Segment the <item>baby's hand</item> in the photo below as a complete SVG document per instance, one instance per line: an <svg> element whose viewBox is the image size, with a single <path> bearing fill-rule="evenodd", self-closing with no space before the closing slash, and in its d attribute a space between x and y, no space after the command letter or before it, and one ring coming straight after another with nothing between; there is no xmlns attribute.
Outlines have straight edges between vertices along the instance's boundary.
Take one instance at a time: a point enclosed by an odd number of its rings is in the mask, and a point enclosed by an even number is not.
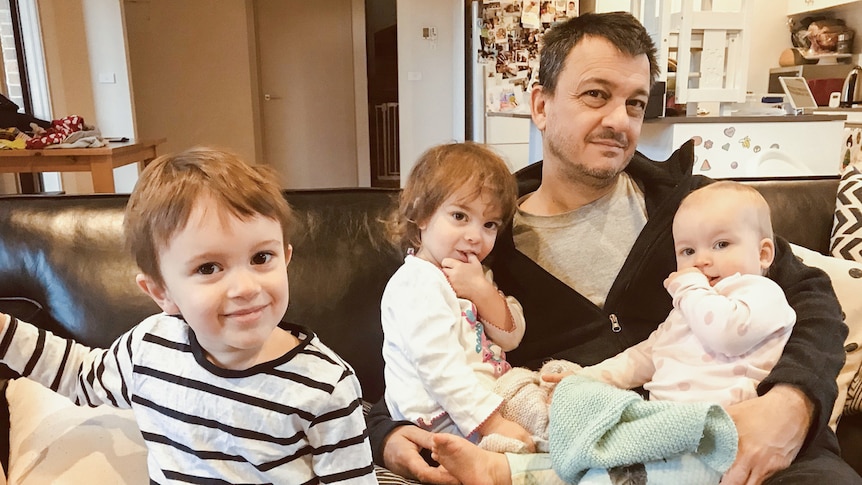
<svg viewBox="0 0 862 485"><path fill-rule="evenodd" d="M543 381L556 384L566 377L576 374L574 371L564 371L564 372L544 374L540 375Z"/></svg>
<svg viewBox="0 0 862 485"><path fill-rule="evenodd" d="M535 444L529 432L520 425L502 416L499 411L495 411L478 429L479 433L483 436L491 434L497 434L518 440L526 444L529 453L535 453Z"/></svg>
<svg viewBox="0 0 862 485"><path fill-rule="evenodd" d="M673 281L675 279L679 276L687 273L691 273L695 272L700 273L700 270L695 267L688 267L688 268L670 273L670 274L664 281L664 287L667 289Z"/></svg>
<svg viewBox="0 0 862 485"><path fill-rule="evenodd" d="M492 286L490 282L485 278L483 269L481 263L474 253L467 253L467 263L453 258L444 258L441 262L441 266L442 270L448 279L458 297L472 300L477 288L481 288L484 285Z"/></svg>

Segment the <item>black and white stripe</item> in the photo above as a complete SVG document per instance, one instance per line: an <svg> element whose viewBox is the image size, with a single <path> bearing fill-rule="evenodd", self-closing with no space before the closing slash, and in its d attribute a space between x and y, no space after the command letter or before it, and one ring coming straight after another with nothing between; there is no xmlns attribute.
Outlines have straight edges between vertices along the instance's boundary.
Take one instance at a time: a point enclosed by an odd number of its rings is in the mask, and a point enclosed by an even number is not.
<svg viewBox="0 0 862 485"><path fill-rule="evenodd" d="M148 447L148 460L151 482L164 483L376 483L361 405L361 390L352 368L305 328L282 323L282 328L297 335L302 344L277 360L242 371L225 370L208 363L188 326L180 319L162 314L149 318L119 338L109 349L92 349L69 342L23 322L12 321L0 339L0 356L10 367L84 405L95 406L105 404L117 407L132 407Z"/></svg>

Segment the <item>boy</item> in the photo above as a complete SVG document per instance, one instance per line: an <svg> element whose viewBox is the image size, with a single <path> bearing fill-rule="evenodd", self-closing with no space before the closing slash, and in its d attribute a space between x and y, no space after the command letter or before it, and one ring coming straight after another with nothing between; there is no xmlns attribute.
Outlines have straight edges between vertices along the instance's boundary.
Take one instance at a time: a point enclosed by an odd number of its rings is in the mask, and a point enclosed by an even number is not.
<svg viewBox="0 0 862 485"><path fill-rule="evenodd" d="M296 483L376 483L360 403L360 386L350 366L324 345L308 328L280 322L289 302L287 267L293 250L288 242L294 219L272 173L261 167L250 167L229 153L198 147L179 154L159 157L144 170L126 208L124 225L127 241L141 271L136 282L164 311L149 317L116 340L109 349L88 349L0 313L0 359L12 369L84 405L132 408L148 447L148 467L151 482Z"/></svg>

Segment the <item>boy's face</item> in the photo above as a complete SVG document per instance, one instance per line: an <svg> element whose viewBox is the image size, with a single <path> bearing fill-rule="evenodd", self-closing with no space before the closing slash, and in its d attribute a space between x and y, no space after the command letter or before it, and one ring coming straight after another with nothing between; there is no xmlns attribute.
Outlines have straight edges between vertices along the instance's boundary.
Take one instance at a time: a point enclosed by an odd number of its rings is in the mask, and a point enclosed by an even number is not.
<svg viewBox="0 0 862 485"><path fill-rule="evenodd" d="M481 261L488 255L493 248L502 219L499 209L492 205L489 197L483 193L471 200L466 200L467 192L462 189L453 194L443 202L425 223L418 225L421 232L421 244L417 256L440 267L444 258L452 258L462 262L468 262L467 254L472 253Z"/></svg>
<svg viewBox="0 0 862 485"><path fill-rule="evenodd" d="M710 196L686 200L675 216L673 224L674 244L678 271L693 267L704 273L712 287L722 279L737 273L762 275L772 262L774 251L772 239L762 237L757 225L755 209L746 205L742 200L734 199L730 194L720 193L718 197Z"/></svg>
<svg viewBox="0 0 862 485"><path fill-rule="evenodd" d="M138 275L138 283L159 305L167 314L181 314L191 328L212 362L223 367L232 367L255 361L286 311L289 298L287 268L292 250L289 246L285 249L281 225L278 221L259 215L243 220L227 214L210 200L203 200L194 208L185 227L175 233L159 254L164 287L156 284L146 275Z"/></svg>

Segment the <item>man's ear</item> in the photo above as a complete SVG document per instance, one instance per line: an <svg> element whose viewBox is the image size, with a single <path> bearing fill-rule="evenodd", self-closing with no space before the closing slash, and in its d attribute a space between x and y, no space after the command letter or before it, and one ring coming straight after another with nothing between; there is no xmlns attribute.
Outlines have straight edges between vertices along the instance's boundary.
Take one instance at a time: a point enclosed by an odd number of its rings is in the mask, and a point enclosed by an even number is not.
<svg viewBox="0 0 862 485"><path fill-rule="evenodd" d="M175 315L181 313L178 307L173 301L164 288L149 276L141 273L136 276L136 282L143 292L150 296L165 313L171 315Z"/></svg>
<svg viewBox="0 0 862 485"><path fill-rule="evenodd" d="M760 243L760 264L764 274L765 274L767 269L771 266L775 256L775 247L773 239L769 238L763 238Z"/></svg>
<svg viewBox="0 0 862 485"><path fill-rule="evenodd" d="M546 113L545 112L546 98L547 94L541 85L536 85L531 92L531 114L533 122L541 133L545 128Z"/></svg>

